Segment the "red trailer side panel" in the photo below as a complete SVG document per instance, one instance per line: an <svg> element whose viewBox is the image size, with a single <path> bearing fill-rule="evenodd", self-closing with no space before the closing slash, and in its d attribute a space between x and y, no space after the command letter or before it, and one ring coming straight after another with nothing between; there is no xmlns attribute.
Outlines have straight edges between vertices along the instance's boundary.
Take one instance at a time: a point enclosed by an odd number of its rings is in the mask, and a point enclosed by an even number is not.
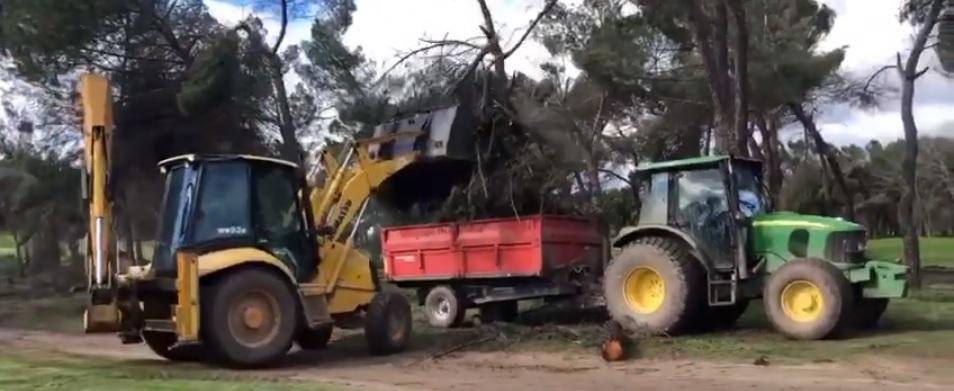
<svg viewBox="0 0 954 391"><path fill-rule="evenodd" d="M481 220L464 223L433 224L384 228L381 234L382 248L386 275L389 280L402 281L466 278L493 278L519 276L542 276L553 270L590 261L600 256L601 236L596 225L585 219L560 216L532 216L519 218Z"/></svg>

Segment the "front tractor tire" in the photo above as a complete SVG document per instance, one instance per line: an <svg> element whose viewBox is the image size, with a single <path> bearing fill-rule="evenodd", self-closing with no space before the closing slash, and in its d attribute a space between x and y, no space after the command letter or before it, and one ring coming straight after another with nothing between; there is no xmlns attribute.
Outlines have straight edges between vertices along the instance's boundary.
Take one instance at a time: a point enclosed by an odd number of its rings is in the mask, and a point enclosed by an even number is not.
<svg viewBox="0 0 954 391"><path fill-rule="evenodd" d="M604 275L604 294L608 311L614 320L632 332L675 335L689 331L706 314L706 281L704 271L700 263L688 254L682 242L662 237L647 237L638 239L625 247L620 255L609 264Z"/></svg>
<svg viewBox="0 0 954 391"><path fill-rule="evenodd" d="M409 342L412 329L412 321L410 305L404 296L395 292L378 292L373 298L367 309L365 328L365 335L370 353L377 355L383 355L397 353L405 350Z"/></svg>
<svg viewBox="0 0 954 391"><path fill-rule="evenodd" d="M830 263L820 259L796 259L786 263L771 275L763 288L763 302L767 316L776 329L790 338L804 340L814 340L838 337L844 333L850 324L851 309L854 303L852 290L849 282L842 272Z"/></svg>
<svg viewBox="0 0 954 391"><path fill-rule="evenodd" d="M215 278L202 294L201 321L204 338L219 360L227 366L245 368L269 366L285 355L292 345L298 319L296 297L287 281L273 272L257 268L243 268Z"/></svg>

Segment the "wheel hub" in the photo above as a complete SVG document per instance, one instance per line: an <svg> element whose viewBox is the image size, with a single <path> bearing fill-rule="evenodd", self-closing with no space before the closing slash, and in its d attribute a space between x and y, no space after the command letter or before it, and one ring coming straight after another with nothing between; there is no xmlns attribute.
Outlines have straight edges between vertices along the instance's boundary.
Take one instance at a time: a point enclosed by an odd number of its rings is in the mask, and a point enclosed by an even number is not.
<svg viewBox="0 0 954 391"><path fill-rule="evenodd" d="M797 322L809 322L817 320L821 315L824 308L824 299L821 291L814 283L804 280L798 280L787 284L783 290L780 298L783 311L789 318Z"/></svg>
<svg viewBox="0 0 954 391"><path fill-rule="evenodd" d="M229 331L239 343L248 347L257 347L267 344L276 337L279 331L282 319L282 315L276 298L265 292L260 291L248 292L233 300L229 308Z"/></svg>
<svg viewBox="0 0 954 391"><path fill-rule="evenodd" d="M643 314L648 314L656 312L662 305L665 297L665 281L659 273L650 267L637 267L630 272L626 277L623 284L623 296L628 306L635 312Z"/></svg>
<svg viewBox="0 0 954 391"><path fill-rule="evenodd" d="M263 313L261 308L255 307L246 307L243 313L243 320L245 326L251 329L257 329L261 328L265 321Z"/></svg>

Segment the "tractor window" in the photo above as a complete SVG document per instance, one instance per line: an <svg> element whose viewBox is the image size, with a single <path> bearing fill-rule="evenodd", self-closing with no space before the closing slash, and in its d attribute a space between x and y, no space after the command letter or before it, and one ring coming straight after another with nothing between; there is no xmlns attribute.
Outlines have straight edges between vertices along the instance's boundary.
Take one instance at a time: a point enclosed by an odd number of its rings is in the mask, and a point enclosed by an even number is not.
<svg viewBox="0 0 954 391"><path fill-rule="evenodd" d="M250 234L249 225L249 195L248 166L242 162L233 161L231 162L212 162L204 166L200 179L201 183L199 192L198 207L195 213L196 222L193 233L193 243L217 240L232 239L246 237Z"/></svg>
<svg viewBox="0 0 954 391"><path fill-rule="evenodd" d="M747 164L734 164L734 178L739 194L739 210L748 217L751 217L762 212L764 207L760 177L757 171L758 168Z"/></svg>
<svg viewBox="0 0 954 391"><path fill-rule="evenodd" d="M676 223L680 229L687 231L717 264L725 264L732 261L731 252L731 235L732 221L728 206L726 188L721 171L717 168L704 169L682 172L678 179L678 209L676 213Z"/></svg>
<svg viewBox="0 0 954 391"><path fill-rule="evenodd" d="M669 177L668 173L658 173L652 175L647 179L643 181L641 188L642 193L641 196L640 225L653 224L666 224L667 220L669 185Z"/></svg>

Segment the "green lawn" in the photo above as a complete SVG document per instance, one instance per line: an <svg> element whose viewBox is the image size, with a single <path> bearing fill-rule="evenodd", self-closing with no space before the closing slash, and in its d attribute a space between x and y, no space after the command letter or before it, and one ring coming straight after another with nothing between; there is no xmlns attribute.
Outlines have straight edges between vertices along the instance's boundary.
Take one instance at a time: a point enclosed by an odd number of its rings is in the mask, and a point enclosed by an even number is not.
<svg viewBox="0 0 954 391"><path fill-rule="evenodd" d="M14 351L0 355L0 389L7 391L59 390L100 391L108 389L125 390L182 391L186 390L263 391L340 391L346 388L310 383L261 378L237 372L212 369L196 365L161 365L97 358L70 356L53 356L45 353Z"/></svg>
<svg viewBox="0 0 954 391"><path fill-rule="evenodd" d="M931 238L925 237L920 239L921 256L923 266L950 266L954 267L954 238ZM885 239L878 239L870 241L868 245L869 254L876 258L887 259L898 259L903 257L903 248L901 238L887 238Z"/></svg>
<svg viewBox="0 0 954 391"><path fill-rule="evenodd" d="M15 244L11 235L4 233L0 233L0 256L15 254Z"/></svg>

